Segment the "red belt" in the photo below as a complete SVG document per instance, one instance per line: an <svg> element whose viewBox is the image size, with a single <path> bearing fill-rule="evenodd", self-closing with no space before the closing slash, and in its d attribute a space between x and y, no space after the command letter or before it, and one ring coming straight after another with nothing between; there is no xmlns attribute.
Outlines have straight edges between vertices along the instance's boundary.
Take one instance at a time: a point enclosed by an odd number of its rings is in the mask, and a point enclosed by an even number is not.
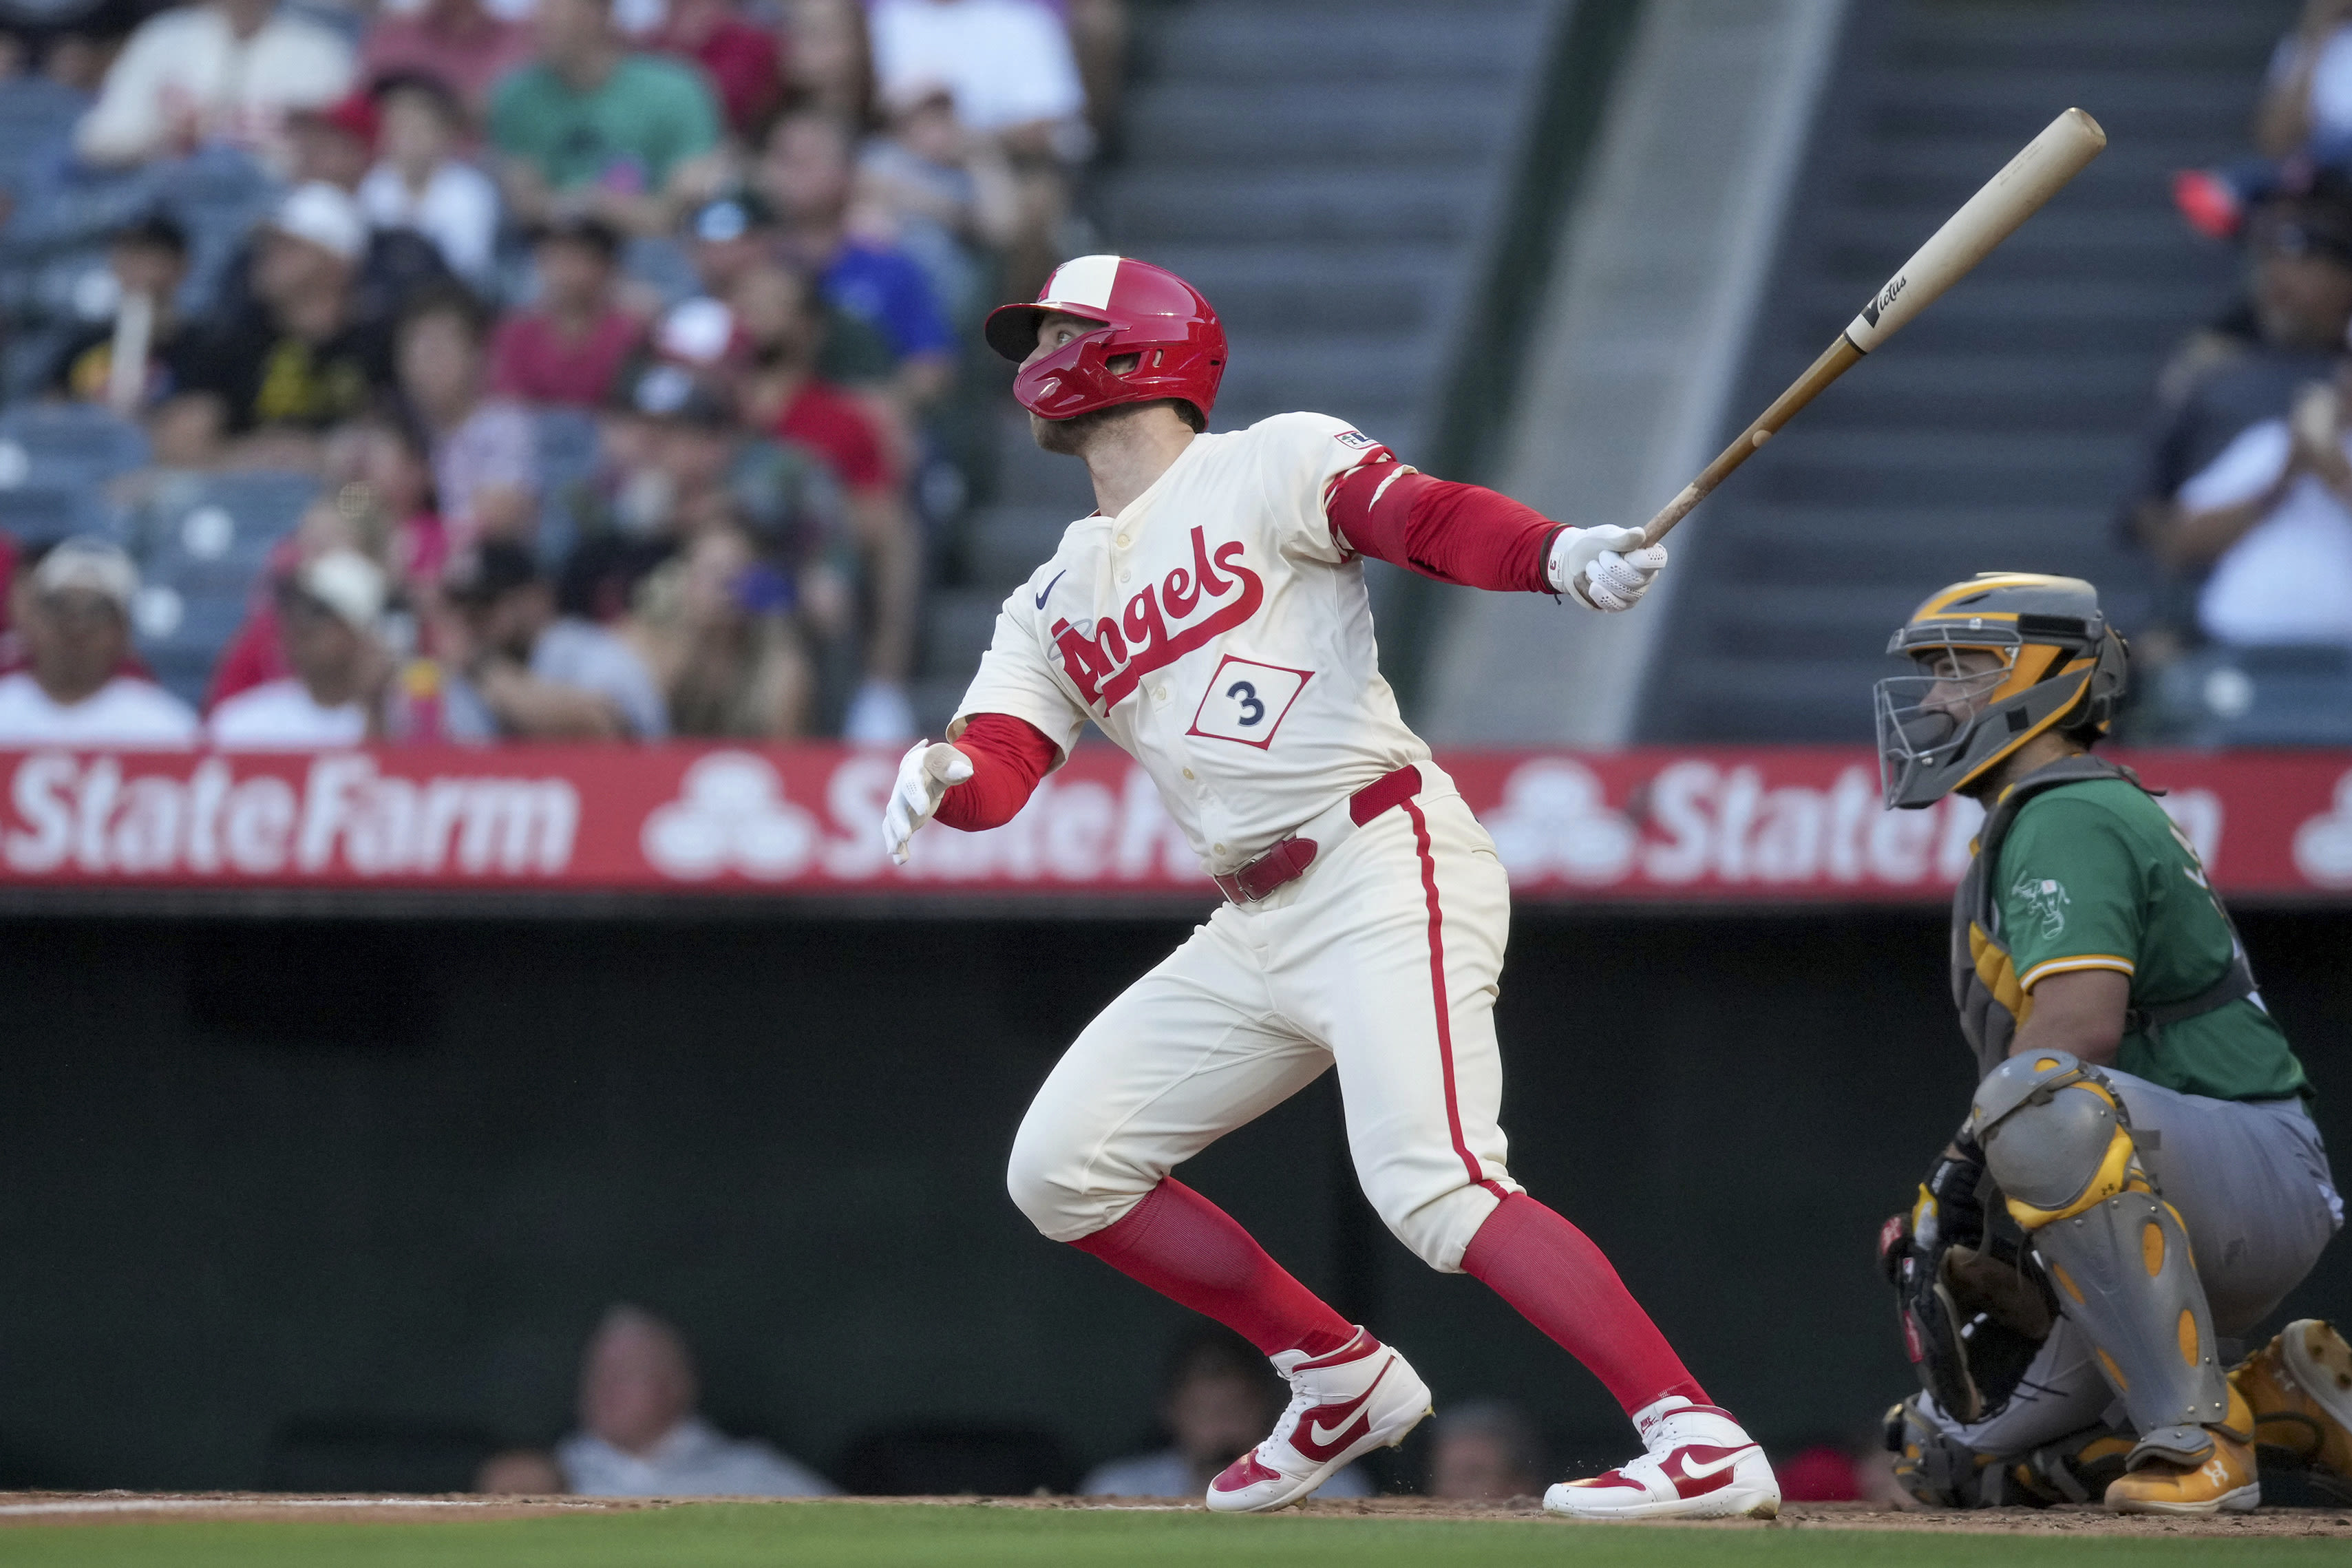
<svg viewBox="0 0 2352 1568"><path fill-rule="evenodd" d="M1281 840L1232 873L1213 878L1228 900L1238 905L1259 901L1304 874L1318 854L1318 841L1295 834ZM1349 819L1359 827L1419 793L1423 780L1417 766L1407 764L1367 784L1349 796Z"/></svg>

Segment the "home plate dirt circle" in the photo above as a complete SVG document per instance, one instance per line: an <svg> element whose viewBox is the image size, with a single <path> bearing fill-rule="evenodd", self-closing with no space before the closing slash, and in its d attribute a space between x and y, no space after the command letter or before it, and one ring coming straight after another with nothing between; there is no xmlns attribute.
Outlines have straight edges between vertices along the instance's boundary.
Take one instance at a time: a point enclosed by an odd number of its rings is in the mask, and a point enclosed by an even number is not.
<svg viewBox="0 0 2352 1568"><path fill-rule="evenodd" d="M1206 1511L1193 1500L1033 1498L708 1499L349 1495L229 1493L144 1493L0 1492L0 1527L182 1520L413 1521L523 1518L688 1508L716 1502L755 1503L782 1509L904 1505L1072 1511ZM1777 1521L1711 1521L1704 1528L1877 1530L1949 1533L2352 1538L2352 1508L2273 1508L2248 1514L2185 1519L2116 1516L2094 1508L2012 1509L1953 1512L1887 1510L1860 1503L1787 1504ZM1545 1514L1532 1497L1491 1505L1397 1497L1339 1502L1310 1502L1286 1511L1312 1517L1525 1522L1566 1528L1581 1528Z"/></svg>

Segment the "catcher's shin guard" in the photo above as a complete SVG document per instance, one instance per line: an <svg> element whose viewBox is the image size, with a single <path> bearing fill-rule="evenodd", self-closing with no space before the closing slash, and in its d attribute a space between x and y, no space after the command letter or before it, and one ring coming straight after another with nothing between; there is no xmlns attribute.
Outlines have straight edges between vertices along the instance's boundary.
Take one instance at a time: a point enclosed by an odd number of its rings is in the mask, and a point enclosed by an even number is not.
<svg viewBox="0 0 2352 1568"><path fill-rule="evenodd" d="M2065 1052L2047 1051L2010 1058L1978 1087L1970 1125L2013 1218L2024 1228L2054 1284L2060 1310L2084 1331L2140 1437L2127 1462L2130 1468L2161 1460L2195 1467L2212 1454L2211 1427L2230 1420L2229 1389L2218 1359L2207 1302L2180 1217L2158 1195L2137 1155L2126 1114L2103 1076Z"/></svg>

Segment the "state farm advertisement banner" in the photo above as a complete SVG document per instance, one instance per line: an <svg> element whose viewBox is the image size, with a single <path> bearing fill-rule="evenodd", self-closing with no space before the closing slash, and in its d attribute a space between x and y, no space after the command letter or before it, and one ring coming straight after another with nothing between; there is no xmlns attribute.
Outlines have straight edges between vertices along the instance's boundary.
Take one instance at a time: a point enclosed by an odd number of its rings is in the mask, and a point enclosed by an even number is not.
<svg viewBox="0 0 2352 1568"><path fill-rule="evenodd" d="M1215 895L1142 771L1110 747L1084 747L1012 824L982 835L927 828L905 868L886 859L876 826L897 766L895 753L832 747L387 749L293 754L38 751L0 753L0 888L287 888L801 895L1119 896L1206 901ZM1654 902L1937 901L1964 868L1979 810L1963 800L1913 813L1880 809L1874 759L1856 750L1690 748L1600 752L1458 752L1439 758L1489 829L1522 897L1539 900ZM2119 757L2139 767L2224 891L2252 899L2352 900L2352 753L2254 754L2150 753Z"/></svg>

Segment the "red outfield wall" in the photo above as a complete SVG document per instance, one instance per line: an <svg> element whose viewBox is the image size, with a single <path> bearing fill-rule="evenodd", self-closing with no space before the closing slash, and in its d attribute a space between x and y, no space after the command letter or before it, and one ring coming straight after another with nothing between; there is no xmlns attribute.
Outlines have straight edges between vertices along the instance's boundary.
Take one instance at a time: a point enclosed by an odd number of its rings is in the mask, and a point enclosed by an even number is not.
<svg viewBox="0 0 2352 1568"><path fill-rule="evenodd" d="M364 750L279 755L47 751L0 753L0 889L134 888L404 889L880 897L901 893L1209 898L1211 889L1139 767L1108 746L1085 747L1012 825L981 835L926 829L907 868L887 862L876 826L897 756L830 745L761 750L681 745L642 749L543 747ZM1455 752L1440 757L1491 832L1523 898L1568 902L1912 902L1941 900L1965 864L1979 808L1951 800L1926 812L1880 809L1874 757L1845 748L1689 748L1612 752ZM2118 753L2155 786L2222 890L2250 900L2352 903L2352 752Z"/></svg>

